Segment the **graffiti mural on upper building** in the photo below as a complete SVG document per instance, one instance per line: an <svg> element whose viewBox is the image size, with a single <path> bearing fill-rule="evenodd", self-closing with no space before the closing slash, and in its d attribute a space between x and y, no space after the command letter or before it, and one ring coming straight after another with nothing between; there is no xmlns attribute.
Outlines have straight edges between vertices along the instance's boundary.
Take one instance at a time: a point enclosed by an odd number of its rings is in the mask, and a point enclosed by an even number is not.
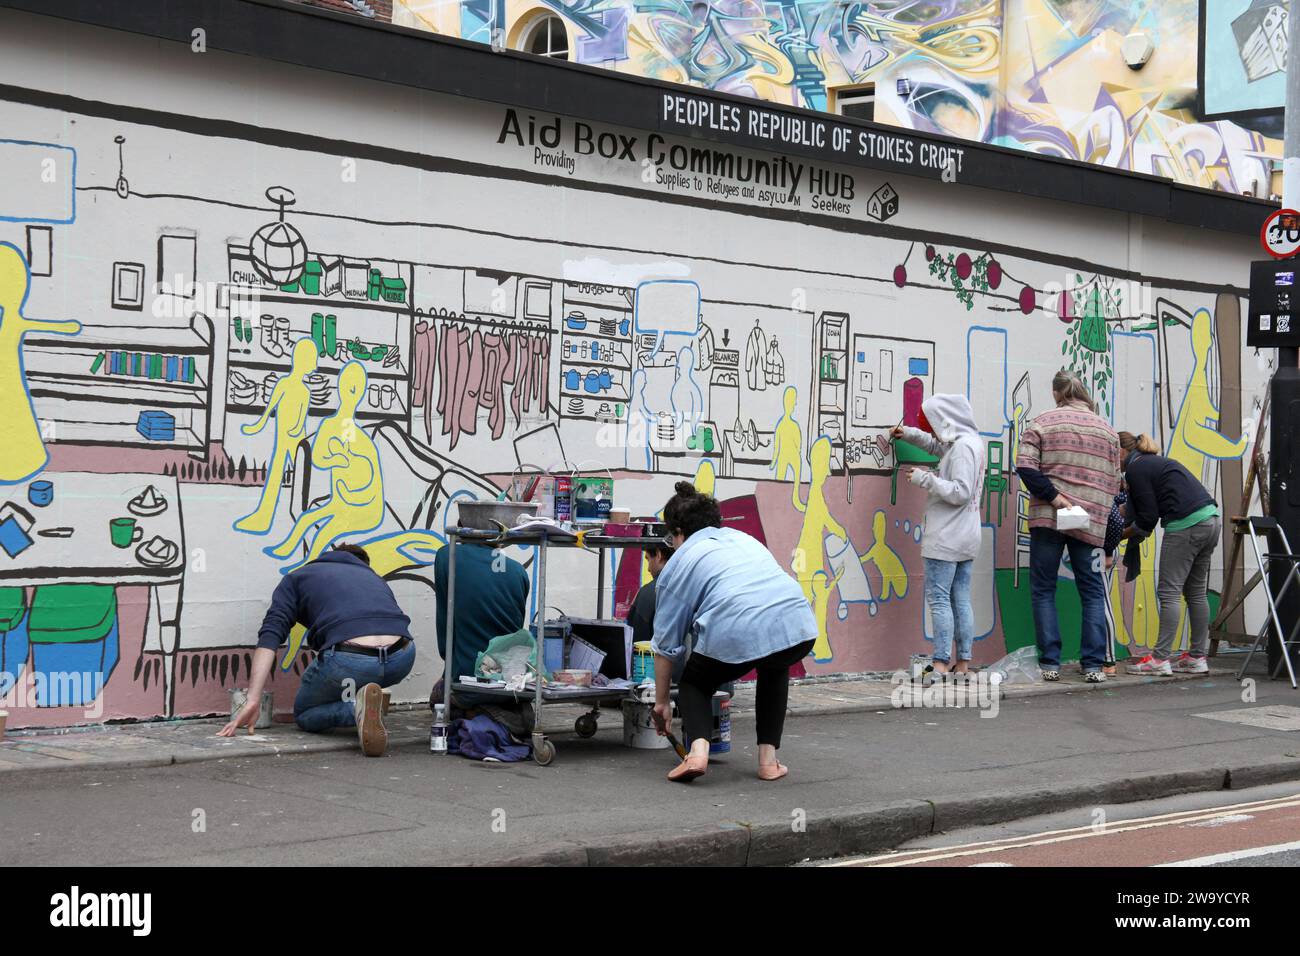
<svg viewBox="0 0 1300 956"><path fill-rule="evenodd" d="M845 3L828 0L713 0L690 3L679 0L470 0L449 4L427 0L395 0L394 22L488 43L493 35L520 47L531 24L544 12L561 17L569 33L569 59L615 70L818 110L835 109L838 92L873 86L875 121L1161 176L1208 188L1269 195L1273 159L1280 158L1280 123L1286 43L1286 0L902 0L886 3ZM1149 62L1135 70L1126 64L1120 46L1132 32L1149 36L1155 50ZM1198 118L1198 60L1205 60L1204 108L1212 119ZM1237 113L1266 110L1270 114L1234 121Z"/></svg>

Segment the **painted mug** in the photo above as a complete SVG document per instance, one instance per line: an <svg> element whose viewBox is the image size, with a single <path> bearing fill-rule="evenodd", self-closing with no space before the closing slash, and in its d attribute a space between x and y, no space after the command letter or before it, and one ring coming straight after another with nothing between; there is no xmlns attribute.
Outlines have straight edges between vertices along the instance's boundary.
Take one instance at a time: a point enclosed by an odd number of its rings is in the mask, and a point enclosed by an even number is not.
<svg viewBox="0 0 1300 956"><path fill-rule="evenodd" d="M120 548L126 548L140 540L144 530L138 526L135 518L120 517L109 520L111 542L114 546Z"/></svg>
<svg viewBox="0 0 1300 956"><path fill-rule="evenodd" d="M38 507L45 507L52 503L54 496L54 488L53 483L47 480L39 480L31 483L28 489L28 499L30 503Z"/></svg>

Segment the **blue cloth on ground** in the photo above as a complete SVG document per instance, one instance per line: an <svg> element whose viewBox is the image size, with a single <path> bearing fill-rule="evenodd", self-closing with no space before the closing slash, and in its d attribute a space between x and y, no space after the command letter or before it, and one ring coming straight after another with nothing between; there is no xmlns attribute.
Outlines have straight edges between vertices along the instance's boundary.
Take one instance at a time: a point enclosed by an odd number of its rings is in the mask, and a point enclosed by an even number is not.
<svg viewBox="0 0 1300 956"><path fill-rule="evenodd" d="M480 714L471 718L454 720L451 725L448 748L449 752L477 760L489 760L503 762L516 762L528 759L531 754L530 745L516 743L506 728L486 714Z"/></svg>

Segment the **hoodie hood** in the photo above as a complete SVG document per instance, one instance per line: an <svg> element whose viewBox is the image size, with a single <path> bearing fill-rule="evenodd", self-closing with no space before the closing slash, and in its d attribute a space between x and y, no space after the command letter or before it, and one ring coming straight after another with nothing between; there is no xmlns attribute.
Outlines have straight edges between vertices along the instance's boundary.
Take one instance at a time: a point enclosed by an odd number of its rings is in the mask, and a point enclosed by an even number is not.
<svg viewBox="0 0 1300 956"><path fill-rule="evenodd" d="M936 394L924 399L921 410L932 427L937 438L944 443L950 444L965 435L977 436L978 432L971 405L965 395L953 394Z"/></svg>

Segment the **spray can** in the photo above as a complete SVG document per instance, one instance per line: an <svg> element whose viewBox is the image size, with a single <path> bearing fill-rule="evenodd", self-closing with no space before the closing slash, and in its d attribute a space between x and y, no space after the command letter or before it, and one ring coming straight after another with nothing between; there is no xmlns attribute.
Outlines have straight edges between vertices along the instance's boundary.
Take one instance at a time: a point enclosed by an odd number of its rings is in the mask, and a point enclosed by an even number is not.
<svg viewBox="0 0 1300 956"><path fill-rule="evenodd" d="M430 741L430 752L434 754L446 755L448 751L448 743L449 729L445 717L445 704L435 704L435 719L431 726Z"/></svg>

